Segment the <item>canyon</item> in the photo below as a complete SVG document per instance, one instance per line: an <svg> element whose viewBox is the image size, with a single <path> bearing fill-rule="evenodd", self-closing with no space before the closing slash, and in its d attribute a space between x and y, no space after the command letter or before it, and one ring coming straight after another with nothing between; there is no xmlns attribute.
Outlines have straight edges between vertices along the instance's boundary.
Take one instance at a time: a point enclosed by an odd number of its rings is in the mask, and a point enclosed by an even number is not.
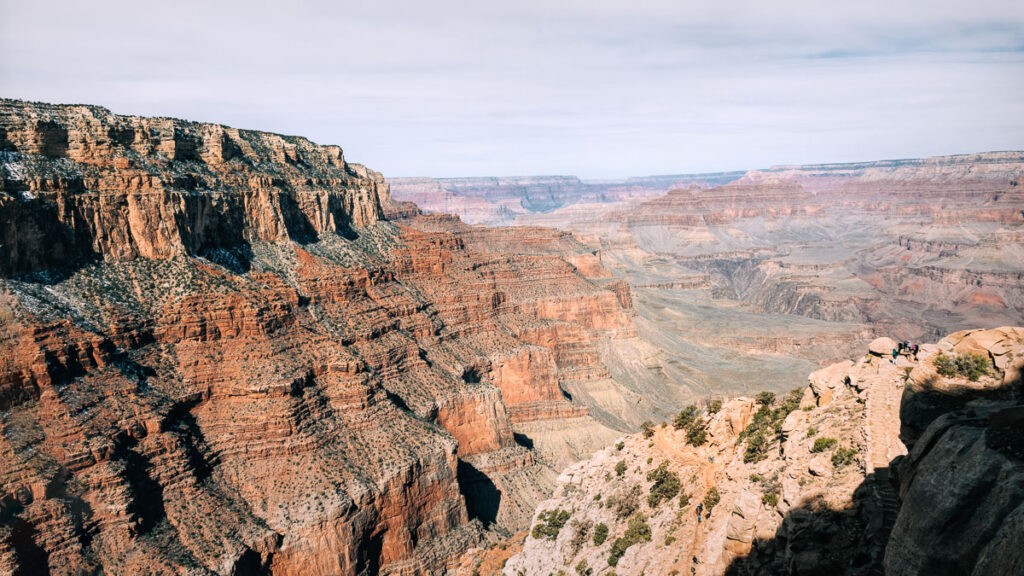
<svg viewBox="0 0 1024 576"><path fill-rule="evenodd" d="M565 390L601 389L611 403L616 393L598 350L604 341L635 339L628 286L611 278L589 248L565 233L549 229L480 229L391 200L381 175L344 159L341 149L297 138L169 119L117 116L99 107L46 105L7 100L0 102L0 290L0 461L0 572L19 574L153 573L236 574L433 573L444 570L489 527L523 525L552 487L558 471L622 434L597 419L586 403Z"/></svg>
<svg viewBox="0 0 1024 576"><path fill-rule="evenodd" d="M1020 537L1020 375L1024 352L1024 314L1024 198L1018 185L1024 154L1012 152L917 160L597 181L565 177L391 179L346 159L342 149L302 138L174 119L120 116L98 106L0 101L0 574L413 574L683 573L692 554L701 573L828 572L844 565L857 573L933 574L943 566L1008 574L1022 559L1001 552ZM940 355L983 354L989 367L978 381L941 374ZM857 360L840 361L880 336L940 342L892 363L882 356L896 344L886 338ZM962 562L934 562L951 550L951 521L976 527ZM690 509L716 487L716 513L697 524ZM976 475L943 471L951 455L970 452ZM821 554L809 541L829 541L841 554ZM841 444L814 451L816 435ZM992 491L992 474L1007 481L1004 492ZM985 522L965 505L994 511ZM605 525L607 543L594 538L596 524ZM935 478L956 490L937 494Z"/></svg>
<svg viewBox="0 0 1024 576"><path fill-rule="evenodd" d="M556 227L593 246L607 271L631 287L637 333L646 344L637 361L608 362L613 378L653 396L674 388L676 405L765 389L781 392L800 385L807 373L841 359L878 335L917 341L934 340L959 329L1024 324L1024 152L995 152L921 159L780 167L742 172L636 178L612 182L548 177L508 179L441 179L428 181L441 193L429 194L424 180L399 179L394 189L396 198L422 200L424 208L450 210L471 222ZM512 218L482 218L476 204L483 198L502 205Z"/></svg>

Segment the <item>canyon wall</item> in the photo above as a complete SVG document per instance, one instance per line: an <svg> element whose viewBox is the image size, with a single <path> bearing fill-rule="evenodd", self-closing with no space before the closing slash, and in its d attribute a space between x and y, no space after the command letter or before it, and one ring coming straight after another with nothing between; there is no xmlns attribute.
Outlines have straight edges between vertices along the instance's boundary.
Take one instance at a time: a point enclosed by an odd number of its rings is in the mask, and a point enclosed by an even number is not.
<svg viewBox="0 0 1024 576"><path fill-rule="evenodd" d="M0 572L19 574L178 573L203 574L417 574L442 572L488 528L514 529L526 524L537 502L549 496L557 471L621 434L594 419L587 404L563 391L606 371L594 351L601 341L631 337L629 288L613 282L588 247L553 229L481 231L450 217L421 215L415 207L391 201L386 183L376 173L345 161L341 149L296 138L183 121L118 116L98 107L49 105L3 100L0 108L0 463Z"/></svg>

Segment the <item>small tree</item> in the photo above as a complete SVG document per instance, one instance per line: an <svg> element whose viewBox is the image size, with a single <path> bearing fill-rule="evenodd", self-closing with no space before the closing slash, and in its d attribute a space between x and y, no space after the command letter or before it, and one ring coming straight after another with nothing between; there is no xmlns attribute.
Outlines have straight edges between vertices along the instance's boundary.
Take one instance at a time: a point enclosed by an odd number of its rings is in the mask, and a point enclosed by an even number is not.
<svg viewBox="0 0 1024 576"><path fill-rule="evenodd" d="M720 495L716 487L712 486L707 492L703 500L704 508L710 513L713 508L720 502Z"/></svg>
<svg viewBox="0 0 1024 576"><path fill-rule="evenodd" d="M627 466L624 460L620 460L616 465L614 470L617 476L623 476L627 468Z"/></svg>
<svg viewBox="0 0 1024 576"><path fill-rule="evenodd" d="M593 542L595 546L599 546L604 543L608 535L609 530L606 524L600 523L595 526L593 536Z"/></svg>

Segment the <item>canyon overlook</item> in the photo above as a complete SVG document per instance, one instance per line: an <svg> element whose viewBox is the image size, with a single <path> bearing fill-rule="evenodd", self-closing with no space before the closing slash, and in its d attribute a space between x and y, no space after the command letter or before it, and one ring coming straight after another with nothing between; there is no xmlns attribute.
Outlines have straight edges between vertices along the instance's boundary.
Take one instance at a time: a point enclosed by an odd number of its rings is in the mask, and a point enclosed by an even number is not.
<svg viewBox="0 0 1024 576"><path fill-rule="evenodd" d="M164 118L121 117L101 107L0 101L0 574L558 574L683 574L697 556L699 573L900 574L1012 574L1024 560L1005 551L1021 538L1020 410L1024 344L1024 323L1024 154L1013 152L919 160L588 182L573 178L391 179L346 159L341 149L295 137ZM939 342L891 363L875 352L847 361L879 336ZM939 357L983 356L981 379L948 374ZM952 521L975 529L964 554L949 560ZM717 510L700 524L688 513L714 486ZM943 469L943 462L969 452L973 476ZM996 511L986 520L971 515L965 505ZM937 480L953 487L952 496L935 491ZM833 445L815 451L816 438L833 438Z"/></svg>

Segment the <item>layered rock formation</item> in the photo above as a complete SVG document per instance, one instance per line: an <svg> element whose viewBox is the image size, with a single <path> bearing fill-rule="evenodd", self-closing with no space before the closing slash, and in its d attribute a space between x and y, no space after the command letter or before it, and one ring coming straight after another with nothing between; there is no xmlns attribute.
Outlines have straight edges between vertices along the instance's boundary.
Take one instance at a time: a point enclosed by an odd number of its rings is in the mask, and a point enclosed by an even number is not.
<svg viewBox="0 0 1024 576"><path fill-rule="evenodd" d="M812 373L807 387L780 401L766 397L733 399L708 414L693 414L678 431L672 424L626 438L563 472L555 497L541 504L522 551L506 563L503 574L543 574L573 570L581 574L840 574L1019 574L1022 565L1019 543L1024 536L1021 438L1024 409L1024 328L964 331L922 348L917 356L868 355ZM985 375L948 367L973 352Z"/></svg>
<svg viewBox="0 0 1024 576"><path fill-rule="evenodd" d="M345 161L340 149L295 138L182 121L118 116L97 107L46 105L5 100L0 102L0 561L3 573L419 574L441 572L490 525L512 528L523 524L550 489L557 470L620 434L595 421L586 404L562 390L604 370L596 346L632 334L628 288L613 283L590 249L556 230L488 231L470 228L450 217L421 216L414 207L391 203L380 175ZM583 437L558 431L587 430Z"/></svg>

